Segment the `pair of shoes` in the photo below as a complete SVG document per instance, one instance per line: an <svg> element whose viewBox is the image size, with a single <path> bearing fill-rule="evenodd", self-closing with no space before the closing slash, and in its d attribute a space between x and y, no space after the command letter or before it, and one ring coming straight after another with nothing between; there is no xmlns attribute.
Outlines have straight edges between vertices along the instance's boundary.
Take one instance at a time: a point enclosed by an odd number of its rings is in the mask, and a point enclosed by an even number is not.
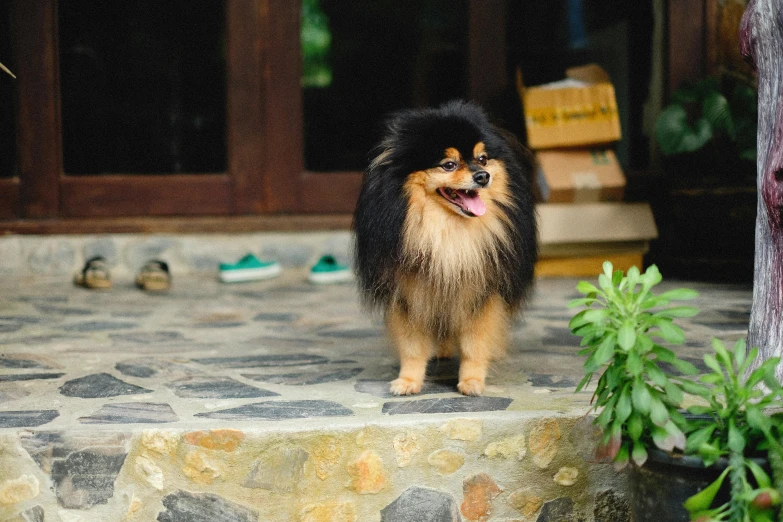
<svg viewBox="0 0 783 522"><path fill-rule="evenodd" d="M83 270L74 277L74 284L90 289L110 289L112 285L111 277L107 261L101 255L86 260ZM136 286L146 291L156 292L169 290L171 282L171 277L167 263L159 260L151 260L142 267L135 280Z"/></svg>
<svg viewBox="0 0 783 522"><path fill-rule="evenodd" d="M150 260L142 267L135 280L136 286L146 291L153 292L160 292L169 290L171 283L171 276L167 262L159 260Z"/></svg>
<svg viewBox="0 0 783 522"><path fill-rule="evenodd" d="M222 282L230 283L269 279L273 278L281 274L282 269L279 263L275 261L262 261L252 254L248 254L235 263L219 263L219 277ZM307 279L314 284L328 284L345 282L352 280L352 273L348 267L337 262L333 255L325 255L311 268Z"/></svg>
<svg viewBox="0 0 783 522"><path fill-rule="evenodd" d="M264 262L260 260L252 254L248 254L235 263L220 263L219 268L219 278L222 282L229 283L269 279L273 278L279 275L282 271L280 264L275 261Z"/></svg>

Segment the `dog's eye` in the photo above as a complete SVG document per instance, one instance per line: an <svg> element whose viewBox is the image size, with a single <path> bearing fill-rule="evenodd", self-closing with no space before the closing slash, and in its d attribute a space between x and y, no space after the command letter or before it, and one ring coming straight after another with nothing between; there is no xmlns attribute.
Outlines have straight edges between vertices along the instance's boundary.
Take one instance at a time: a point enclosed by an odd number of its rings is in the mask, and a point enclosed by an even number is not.
<svg viewBox="0 0 783 522"><path fill-rule="evenodd" d="M486 166L488 161L488 160L487 156L482 154L477 158L477 162L482 166Z"/></svg>
<svg viewBox="0 0 783 522"><path fill-rule="evenodd" d="M439 165L446 171L452 171L456 170L457 166L458 166L456 162L451 161L447 161Z"/></svg>

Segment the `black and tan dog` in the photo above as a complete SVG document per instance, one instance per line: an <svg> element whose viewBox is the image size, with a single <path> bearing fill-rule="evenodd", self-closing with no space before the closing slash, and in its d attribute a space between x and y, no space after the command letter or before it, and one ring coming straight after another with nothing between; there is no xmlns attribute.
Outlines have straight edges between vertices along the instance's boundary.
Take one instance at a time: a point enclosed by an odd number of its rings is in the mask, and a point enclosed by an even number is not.
<svg viewBox="0 0 783 522"><path fill-rule="evenodd" d="M459 391L467 395L481 395L490 362L504 353L511 317L520 310L533 279L534 266L537 256L535 208L530 180L532 167L530 154L508 133L493 126L482 109L471 103L451 102L436 109L412 110L399 113L389 120L386 134L365 174L353 222L356 239L356 270L366 304L384 313L387 327L401 359L400 376L391 383L391 392L402 396L420 392L429 358L460 354Z"/></svg>

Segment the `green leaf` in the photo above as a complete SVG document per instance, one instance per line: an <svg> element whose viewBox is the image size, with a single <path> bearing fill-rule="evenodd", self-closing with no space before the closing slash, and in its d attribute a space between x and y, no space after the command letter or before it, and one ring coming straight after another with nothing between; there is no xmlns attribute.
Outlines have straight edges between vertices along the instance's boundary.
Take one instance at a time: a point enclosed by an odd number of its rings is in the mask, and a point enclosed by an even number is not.
<svg viewBox="0 0 783 522"><path fill-rule="evenodd" d="M659 399L652 397L650 405L650 418L653 423L658 426L664 427L670 419L668 411L665 405Z"/></svg>
<svg viewBox="0 0 783 522"><path fill-rule="evenodd" d="M641 376L644 369L644 362L636 351L630 351L627 358L626 363L626 369L632 376L637 377Z"/></svg>
<svg viewBox="0 0 783 522"><path fill-rule="evenodd" d="M612 263L607 260L603 262L602 266L604 275L606 275L607 278L611 278L614 272Z"/></svg>
<svg viewBox="0 0 783 522"><path fill-rule="evenodd" d="M647 361L645 364L645 368L648 376L651 381L656 385L662 388L665 387L668 382L666 375L655 363L651 361Z"/></svg>
<svg viewBox="0 0 783 522"><path fill-rule="evenodd" d="M592 356L589 357L584 364L585 370L587 372L592 372L596 371L607 362L611 359L614 354L615 338L614 334L610 334L605 337Z"/></svg>
<svg viewBox="0 0 783 522"><path fill-rule="evenodd" d="M664 390L668 398L669 398L673 405L678 406L683 402L684 396L681 388L672 382L667 380L664 386Z"/></svg>
<svg viewBox="0 0 783 522"><path fill-rule="evenodd" d="M710 354L705 354L703 358L705 365L712 370L717 374L723 375L723 369L720 365L716 358Z"/></svg>
<svg viewBox="0 0 783 522"><path fill-rule="evenodd" d="M737 368L742 368L744 364L746 359L747 351L746 343L744 338L739 338L736 342L734 346L734 361Z"/></svg>
<svg viewBox="0 0 783 522"><path fill-rule="evenodd" d="M621 392L615 408L616 422L624 423L628 419L632 411L631 399L628 386L625 386Z"/></svg>
<svg viewBox="0 0 783 522"><path fill-rule="evenodd" d="M684 380L679 381L680 386L682 387L684 391L690 394L705 398L709 396L710 392L708 388L698 383L688 380L682 379Z"/></svg>
<svg viewBox="0 0 783 522"><path fill-rule="evenodd" d="M591 283L587 281L580 281L576 287L577 291L583 294L599 293L598 288Z"/></svg>
<svg viewBox="0 0 783 522"><path fill-rule="evenodd" d="M596 325L601 325L605 320L608 314L605 309L589 309L585 311L583 319L589 323Z"/></svg>
<svg viewBox="0 0 783 522"><path fill-rule="evenodd" d="M691 519L698 512L709 509L731 468L727 467L715 481L698 493L692 496L685 501L684 506L691 516Z"/></svg>
<svg viewBox="0 0 783 522"><path fill-rule="evenodd" d="M657 325L659 330L658 334L669 343L674 344L681 344L685 339L684 333L680 327L675 325L669 320L662 320Z"/></svg>
<svg viewBox="0 0 783 522"><path fill-rule="evenodd" d="M650 413L652 399L646 383L637 378L632 386L632 401L634 408L638 410L642 414L646 415Z"/></svg>
<svg viewBox="0 0 783 522"><path fill-rule="evenodd" d="M567 304L567 308L574 308L580 306L585 306L589 307L596 302L596 298L579 298L571 301Z"/></svg>
<svg viewBox="0 0 783 522"><path fill-rule="evenodd" d="M636 465L640 467L644 465L648 458L648 454L643 444L638 442L634 442L632 451L631 458Z"/></svg>
<svg viewBox="0 0 783 522"><path fill-rule="evenodd" d="M654 314L653 313L654 317L667 317L671 318L682 317L693 317L699 314L699 309L694 307L684 306L680 306L678 307L673 307L659 311Z"/></svg>
<svg viewBox="0 0 783 522"><path fill-rule="evenodd" d="M733 367L732 362L731 356L728 351L720 340L716 338L712 338L712 346L722 367L726 370L727 374L731 374L731 371Z"/></svg>
<svg viewBox="0 0 783 522"><path fill-rule="evenodd" d="M620 448L618 452L613 461L615 470L619 471L625 468L629 461L629 453L627 445L623 444Z"/></svg>
<svg viewBox="0 0 783 522"><path fill-rule="evenodd" d="M633 324L630 320L626 320L619 330L617 337L617 342L622 349L626 351L630 350L634 345L636 341L636 332Z"/></svg>
<svg viewBox="0 0 783 522"><path fill-rule="evenodd" d="M663 347L659 345L655 345L652 349L652 351L657 357L657 359L663 362L672 363L676 360L676 354L671 350Z"/></svg>
<svg viewBox="0 0 783 522"><path fill-rule="evenodd" d="M733 140L736 136L736 130L728 100L719 92L714 91L707 93L702 103L702 112L705 118L715 130L719 130L723 132Z"/></svg>
<svg viewBox="0 0 783 522"><path fill-rule="evenodd" d="M591 382L593 375L592 371L591 373L587 373L580 382L576 388L575 393L577 393L581 391Z"/></svg>
<svg viewBox="0 0 783 522"><path fill-rule="evenodd" d="M634 412L628 420L627 427L629 437L634 441L639 440L642 434L644 426L644 422L640 415Z"/></svg>
<svg viewBox="0 0 783 522"><path fill-rule="evenodd" d="M696 298L699 294L695 291L691 289L683 288L668 291L661 294L658 297L662 299L671 300L688 300Z"/></svg>
<svg viewBox="0 0 783 522"><path fill-rule="evenodd" d="M735 424L734 419L730 419L729 423L728 440L728 446L730 450L736 453L743 453L746 443L745 437Z"/></svg>
<svg viewBox="0 0 783 522"><path fill-rule="evenodd" d="M684 107L677 105L670 105L660 113L655 123L655 136L664 155L669 155L688 152L694 152L704 146L713 136L712 127L706 119L702 118L696 121L694 127L689 124L687 112Z"/></svg>
<svg viewBox="0 0 783 522"><path fill-rule="evenodd" d="M699 373L699 370L691 363L681 359L677 358L671 361L672 366L684 375L695 375Z"/></svg>
<svg viewBox="0 0 783 522"><path fill-rule="evenodd" d="M771 480L769 476L758 463L750 459L745 460L746 465L753 475L756 482L760 488L767 488L771 487Z"/></svg>
<svg viewBox="0 0 783 522"><path fill-rule="evenodd" d="M708 442L713 433L718 426L711 424L690 433L687 438L686 448L686 452L693 453L704 444Z"/></svg>

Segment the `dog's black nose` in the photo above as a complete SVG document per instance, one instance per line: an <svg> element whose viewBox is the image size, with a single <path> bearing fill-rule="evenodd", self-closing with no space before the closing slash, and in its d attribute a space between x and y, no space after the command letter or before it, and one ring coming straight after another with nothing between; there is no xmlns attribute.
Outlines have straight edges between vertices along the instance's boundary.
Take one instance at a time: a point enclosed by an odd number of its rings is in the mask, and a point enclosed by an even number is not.
<svg viewBox="0 0 783 522"><path fill-rule="evenodd" d="M473 174L473 178L474 182L482 186L486 186L490 180L490 174L485 171L480 171Z"/></svg>

